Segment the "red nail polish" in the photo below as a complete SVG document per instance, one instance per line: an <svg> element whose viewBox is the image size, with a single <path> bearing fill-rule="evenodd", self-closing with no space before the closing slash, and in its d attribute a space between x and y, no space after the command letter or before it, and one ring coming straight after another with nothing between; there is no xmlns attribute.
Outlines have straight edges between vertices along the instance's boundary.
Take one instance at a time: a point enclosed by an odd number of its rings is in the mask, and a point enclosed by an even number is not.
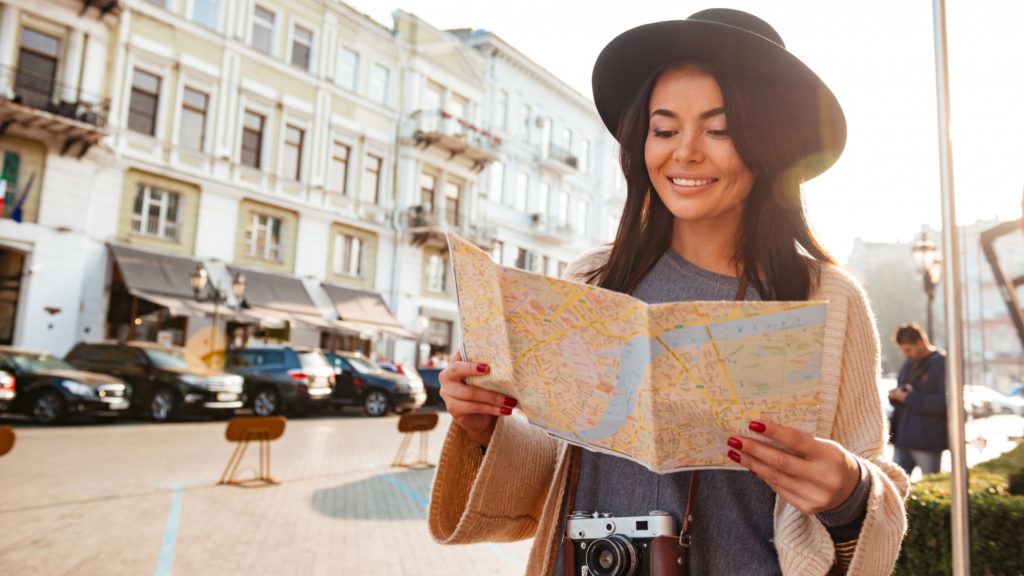
<svg viewBox="0 0 1024 576"><path fill-rule="evenodd" d="M516 399L510 397L506 397L504 401L505 406L512 408L516 407L518 403Z"/></svg>
<svg viewBox="0 0 1024 576"><path fill-rule="evenodd" d="M477 371L481 373L486 372L488 368L487 364L483 363L479 363L476 367Z"/></svg>
<svg viewBox="0 0 1024 576"><path fill-rule="evenodd" d="M740 450L743 448L743 444L738 438L730 437L726 443L731 447Z"/></svg>
<svg viewBox="0 0 1024 576"><path fill-rule="evenodd" d="M736 462L736 463L740 463L741 459L741 457L737 452L730 450L728 453L729 458Z"/></svg>
<svg viewBox="0 0 1024 576"><path fill-rule="evenodd" d="M766 429L765 424L756 421L752 421L749 425L749 429L755 432L759 433L763 433Z"/></svg>
<svg viewBox="0 0 1024 576"><path fill-rule="evenodd" d="M504 407L500 409L501 414L504 415L511 415L512 413L512 409L510 408Z"/></svg>
<svg viewBox="0 0 1024 576"><path fill-rule="evenodd" d="M750 470L750 473L754 475L755 477L759 476L752 470Z"/></svg>

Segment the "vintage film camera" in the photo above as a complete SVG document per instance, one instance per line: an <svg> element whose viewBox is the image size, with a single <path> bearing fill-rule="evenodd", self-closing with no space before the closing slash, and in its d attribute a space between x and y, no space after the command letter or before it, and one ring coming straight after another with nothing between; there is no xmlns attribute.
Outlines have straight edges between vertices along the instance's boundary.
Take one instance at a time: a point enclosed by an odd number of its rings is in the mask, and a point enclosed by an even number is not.
<svg viewBox="0 0 1024 576"><path fill-rule="evenodd" d="M670 513L662 511L651 511L647 516L617 517L604 513L576 510L566 518L566 536L563 541L564 574L576 576L644 576L680 575L685 573L684 558L685 548L680 543L680 528L677 521Z"/></svg>

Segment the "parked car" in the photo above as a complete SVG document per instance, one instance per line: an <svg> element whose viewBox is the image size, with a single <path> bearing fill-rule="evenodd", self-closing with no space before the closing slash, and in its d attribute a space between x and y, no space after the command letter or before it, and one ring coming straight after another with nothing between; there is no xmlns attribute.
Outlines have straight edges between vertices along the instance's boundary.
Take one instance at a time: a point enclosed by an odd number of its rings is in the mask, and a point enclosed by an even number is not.
<svg viewBox="0 0 1024 576"><path fill-rule="evenodd" d="M133 342L123 343L78 343L65 357L68 363L78 368L112 375L124 379L132 387L131 404L133 411L147 416L156 421L166 421L184 413L194 413L218 416L228 416L243 405L243 381L240 376L210 369L197 357L182 347L163 345L151 342Z"/></svg>
<svg viewBox="0 0 1024 576"><path fill-rule="evenodd" d="M7 389L6 379L10 381L11 393L9 403L10 410L31 416L38 424L56 424L70 414L111 417L122 414L128 409L130 392L124 381L111 376L78 370L62 360L46 353L0 345L0 370L5 378L0 379L3 389Z"/></svg>
<svg viewBox="0 0 1024 576"><path fill-rule="evenodd" d="M964 391L965 403L973 400L976 402L984 402L988 404L991 410L988 414L1001 414L1024 415L1024 398L1017 396L1009 396L1001 393L994 389L981 385L964 385Z"/></svg>
<svg viewBox="0 0 1024 576"><path fill-rule="evenodd" d="M430 367L422 367L417 369L423 382L427 395L427 400L426 405L439 407L444 410L445 406L444 401L440 394L439 374L444 368Z"/></svg>
<svg viewBox="0 0 1024 576"><path fill-rule="evenodd" d="M374 417L384 416L391 410L400 413L416 410L426 402L427 396L422 380L418 377L390 372L374 364L361 354L350 352L330 352L325 354L335 371L337 384L331 401L337 405L362 405L367 415Z"/></svg>
<svg viewBox="0 0 1024 576"><path fill-rule="evenodd" d="M16 396L15 380L11 373L0 371L0 412L6 411Z"/></svg>
<svg viewBox="0 0 1024 576"><path fill-rule="evenodd" d="M266 416L299 410L314 411L329 408L331 401L331 395L335 385L335 372L322 353L317 349L267 345L228 350L224 369L244 377L247 402L257 416Z"/></svg>

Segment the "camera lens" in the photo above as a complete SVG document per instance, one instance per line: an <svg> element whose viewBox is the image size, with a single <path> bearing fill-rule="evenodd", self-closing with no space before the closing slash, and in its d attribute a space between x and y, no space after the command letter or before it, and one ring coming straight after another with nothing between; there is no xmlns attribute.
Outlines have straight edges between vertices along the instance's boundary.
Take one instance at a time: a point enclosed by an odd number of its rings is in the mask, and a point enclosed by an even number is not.
<svg viewBox="0 0 1024 576"><path fill-rule="evenodd" d="M625 536L616 534L605 538L594 540L588 548L586 555L586 565L591 574L595 576L627 576L636 572L638 553L631 540Z"/></svg>

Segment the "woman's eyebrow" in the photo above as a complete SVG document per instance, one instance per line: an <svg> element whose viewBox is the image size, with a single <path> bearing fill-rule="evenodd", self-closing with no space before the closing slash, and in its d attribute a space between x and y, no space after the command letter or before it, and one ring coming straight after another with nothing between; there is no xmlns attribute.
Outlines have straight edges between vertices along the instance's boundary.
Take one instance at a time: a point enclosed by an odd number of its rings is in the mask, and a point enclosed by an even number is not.
<svg viewBox="0 0 1024 576"><path fill-rule="evenodd" d="M699 116L700 119L707 119L725 113L726 111L724 107L717 107L701 113ZM664 116L670 118L677 119L678 115L670 110L660 108L651 112L651 117L658 116Z"/></svg>

